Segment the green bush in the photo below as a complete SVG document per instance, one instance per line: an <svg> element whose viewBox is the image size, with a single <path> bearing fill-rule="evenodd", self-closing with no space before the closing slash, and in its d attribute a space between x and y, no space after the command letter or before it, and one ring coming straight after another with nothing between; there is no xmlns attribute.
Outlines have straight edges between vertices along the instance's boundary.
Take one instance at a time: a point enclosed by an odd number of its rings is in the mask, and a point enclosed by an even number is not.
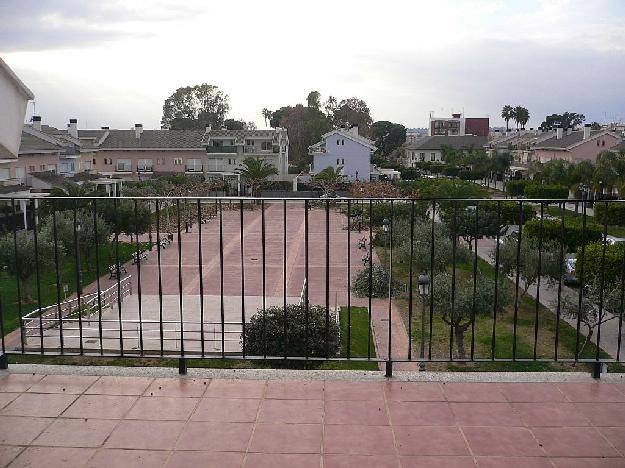
<svg viewBox="0 0 625 468"><path fill-rule="evenodd" d="M567 251L572 252L576 251L582 245L600 241L602 237L602 227L594 223L587 223L585 231L581 221L573 218L569 219L565 218L564 233L564 244ZM543 240L549 240L559 243L561 239L561 222L557 220L543 220ZM535 219L525 223L525 231L528 236L538 239L540 235L541 224L540 219Z"/></svg>
<svg viewBox="0 0 625 468"><path fill-rule="evenodd" d="M612 202L608 203L607 214L607 221L609 225L625 226L625 203L618 203ZM594 208L595 219L601 224L605 224L606 207L605 203L596 202Z"/></svg>
<svg viewBox="0 0 625 468"><path fill-rule="evenodd" d="M524 224L536 216L534 209L531 205L524 203L520 209L520 203L511 201L504 201L500 203L501 207L500 216L501 225L518 225L520 219L522 224ZM479 204L480 212L486 212L493 213L496 217L498 208L496 202L484 202ZM521 208L523 213L520 215Z"/></svg>
<svg viewBox="0 0 625 468"><path fill-rule="evenodd" d="M510 196L515 197L523 196L525 193L525 188L529 181L525 180L512 180L506 183L506 194Z"/></svg>
<svg viewBox="0 0 625 468"><path fill-rule="evenodd" d="M604 286L609 287L620 286L620 278L623 273L623 250L625 247L622 243L621 244L606 245L604 265L603 269L604 273ZM600 281L602 268L602 255L603 249L601 241L587 245L585 249L583 261L584 269L583 281L586 286L596 281ZM578 261L576 268L576 273L581 281L581 266ZM577 258L582 259L581 247L577 249Z"/></svg>
<svg viewBox="0 0 625 468"><path fill-rule="evenodd" d="M442 169L442 173L446 176L451 177L457 177L460 173L460 168L453 166L447 166Z"/></svg>
<svg viewBox="0 0 625 468"><path fill-rule="evenodd" d="M461 170L458 175L460 179L473 181L480 180L485 178L487 173L485 171L477 170Z"/></svg>
<svg viewBox="0 0 625 468"><path fill-rule="evenodd" d="M416 168L402 168L400 169L401 179L404 180L412 180L419 179L421 174L419 170Z"/></svg>
<svg viewBox="0 0 625 468"><path fill-rule="evenodd" d="M569 192L568 187L561 185L547 185L531 184L527 184L525 187L524 193L527 198L538 199L564 199L568 198Z"/></svg>
<svg viewBox="0 0 625 468"><path fill-rule="evenodd" d="M373 265L371 278L372 280L371 296L377 298L388 297L389 279L388 270L378 265ZM359 272L352 283L352 290L357 297L369 297L369 268L365 268ZM392 293L398 292L400 288L398 283L393 280L392 289Z"/></svg>
<svg viewBox="0 0 625 468"><path fill-rule="evenodd" d="M286 328L286 356L332 357L337 355L340 343L339 332L339 326L333 315L329 317L329 329L326 336L326 308L318 305L309 305L307 315L305 305L287 305ZM245 326L245 350L247 355L260 356L266 354L270 356L281 356L285 355L284 316L284 307L270 307L265 309L264 318L261 308L251 319L250 323Z"/></svg>

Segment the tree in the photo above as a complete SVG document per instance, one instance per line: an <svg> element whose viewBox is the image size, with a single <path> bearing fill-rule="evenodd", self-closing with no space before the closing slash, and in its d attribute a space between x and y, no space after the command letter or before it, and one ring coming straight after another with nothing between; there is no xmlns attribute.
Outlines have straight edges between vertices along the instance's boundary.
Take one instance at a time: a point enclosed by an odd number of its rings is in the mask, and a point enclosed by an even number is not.
<svg viewBox="0 0 625 468"><path fill-rule="evenodd" d="M35 253L34 232L24 230L17 232L17 242L14 242L13 234L7 234L0 239L0 264L4 265L8 273L16 277L20 284L23 302L28 302L32 301L32 297L30 281L31 277L35 274L38 265L41 272L53 265L54 259L54 247L53 238L46 233L42 232L38 232L37 239L37 257ZM59 250L59 256L62 257L64 253L62 246Z"/></svg>
<svg viewBox="0 0 625 468"><path fill-rule="evenodd" d="M356 97L342 100L334 111L331 117L334 128L358 126L360 135L367 136L370 134L371 125L373 121L371 117L369 108L364 100L362 100Z"/></svg>
<svg viewBox="0 0 625 468"><path fill-rule="evenodd" d="M373 265L371 268L371 288L369 288L369 268L364 268L358 272L352 283L352 292L358 297L369 297L370 293L372 298L377 298L388 297L389 287L389 279L388 268L378 265ZM391 292L392 294L400 290L398 283L394 280L391 286Z"/></svg>
<svg viewBox="0 0 625 468"><path fill-rule="evenodd" d="M537 283L540 274L541 281L545 281L549 284L553 284L560 277L560 260L558 243L544 239L539 254L539 241L534 237L523 236L519 255L517 257L518 235L506 236L499 248L499 264L502 274L516 276L518 270L519 278L524 283L521 287L522 293L521 297L525 296L530 287ZM496 252L492 252L491 256L494 262Z"/></svg>
<svg viewBox="0 0 625 468"><path fill-rule="evenodd" d="M324 169L314 176L314 181L323 191L325 196L335 196L336 190L343 180L345 176L342 173L343 166L338 166L336 169L331 166L329 166Z"/></svg>
<svg viewBox="0 0 625 468"><path fill-rule="evenodd" d="M266 108L264 108L262 109L262 113L265 123L265 127L267 127L267 124L270 120L272 116L272 111Z"/></svg>
<svg viewBox="0 0 625 468"><path fill-rule="evenodd" d="M504 120L506 124L506 131L509 131L509 122L513 117L513 107L510 105L504 105L501 112L501 116Z"/></svg>
<svg viewBox="0 0 625 468"><path fill-rule="evenodd" d="M242 162L242 166L236 169L235 172L241 175L241 176L250 187L252 196L257 196L257 192L267 178L273 175L278 175L278 170L271 164L259 158L248 157Z"/></svg>
<svg viewBox="0 0 625 468"><path fill-rule="evenodd" d="M317 91L312 91L308 94L307 99L307 106L319 110L321 106L321 94Z"/></svg>
<svg viewBox="0 0 625 468"><path fill-rule="evenodd" d="M131 200L121 200L119 201L106 203L101 212L104 219L113 231L117 231L131 237L131 242L136 234L140 235L146 233L150 229L151 221L151 213L148 207L140 201L137 201L137 208L135 213L135 202Z"/></svg>
<svg viewBox="0 0 625 468"><path fill-rule="evenodd" d="M215 128L219 128L223 125L225 117L230 108L228 95L219 90L217 86L204 83L199 85L182 87L178 88L174 93L165 100L163 107L163 113L161 123L163 127L174 130L191 129L202 130L209 125Z"/></svg>
<svg viewBox="0 0 625 468"><path fill-rule="evenodd" d="M598 155L592 182L593 187L596 192L601 192L606 188L609 194L616 188L620 194L625 193L625 156L609 151L605 151Z"/></svg>
<svg viewBox="0 0 625 468"><path fill-rule="evenodd" d="M371 135L375 142L377 149L376 153L382 156L387 157L391 155L394 151L403 145L406 140L406 129L403 125L386 121L378 121L372 124Z"/></svg>
<svg viewBox="0 0 625 468"><path fill-rule="evenodd" d="M299 357L303 356L316 357L333 357L338 353L340 342L338 322L331 317L326 326L326 308L318 305L309 305L307 310L304 305L289 304L286 308L286 318L284 312L284 308L275 306L259 310L245 327L245 351L248 356L280 356ZM286 323L286 337L283 331Z"/></svg>
<svg viewBox="0 0 625 468"><path fill-rule="evenodd" d="M581 309L577 298L573 299L568 296L561 297L561 310L564 317L577 320L586 327L587 331L585 339L579 351L579 355L582 356L587 344L590 343L595 330L599 326L609 321L620 317L623 313L620 296L620 287L615 283L608 284L607 282L602 285L599 279L597 279L587 287L582 297ZM603 285L603 292L600 291Z"/></svg>
<svg viewBox="0 0 625 468"><path fill-rule="evenodd" d="M446 225L452 227L454 233L458 236L465 240L470 250L472 250L473 240L485 237L493 238L502 233L503 226L497 222L497 215L496 211L479 209L476 216L476 208L473 204L457 211L455 221L452 212L446 210L441 212L441 218Z"/></svg>
<svg viewBox="0 0 625 468"><path fill-rule="evenodd" d="M524 107L520 106L516 106L513 110L513 118L517 124L517 130L520 124L522 129L525 129L525 126L529 120L530 115L528 110Z"/></svg>
<svg viewBox="0 0 625 468"><path fill-rule="evenodd" d="M553 114L546 116L545 121L543 121L540 127L544 129L548 129L550 130L560 125L565 131L569 128L575 129L575 127L585 121L585 115L572 112L565 112L562 114Z"/></svg>
<svg viewBox="0 0 625 468"><path fill-rule="evenodd" d="M448 272L436 274L432 282L432 288L434 311L453 331L458 359L464 359L466 355L464 345L464 335L474 322L475 317L492 315L495 302L495 295L494 280L480 274L476 275L476 287L474 288L472 277L466 278L456 278L455 287L452 282L452 277ZM501 312L510 303L511 295L504 281L499 281L497 295L497 312ZM454 295L452 304L452 289Z"/></svg>
<svg viewBox="0 0 625 468"><path fill-rule="evenodd" d="M39 212L42 217L46 217L52 213L52 211L79 209L84 209L89 207L92 201L84 199L82 201L79 197L88 197L99 196L94 185L88 182L79 185L70 181L66 181L62 187L54 187L50 190L49 197L69 198L66 200L43 200Z"/></svg>

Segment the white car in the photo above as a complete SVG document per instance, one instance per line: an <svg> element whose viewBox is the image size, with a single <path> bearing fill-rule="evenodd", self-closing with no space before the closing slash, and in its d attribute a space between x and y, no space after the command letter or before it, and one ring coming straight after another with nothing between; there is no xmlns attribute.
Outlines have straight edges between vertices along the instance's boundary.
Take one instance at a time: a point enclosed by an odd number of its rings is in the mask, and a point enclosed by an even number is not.
<svg viewBox="0 0 625 468"><path fill-rule="evenodd" d="M625 239L623 238L607 235L606 238L606 242L608 245L612 245L621 244L625 243Z"/></svg>

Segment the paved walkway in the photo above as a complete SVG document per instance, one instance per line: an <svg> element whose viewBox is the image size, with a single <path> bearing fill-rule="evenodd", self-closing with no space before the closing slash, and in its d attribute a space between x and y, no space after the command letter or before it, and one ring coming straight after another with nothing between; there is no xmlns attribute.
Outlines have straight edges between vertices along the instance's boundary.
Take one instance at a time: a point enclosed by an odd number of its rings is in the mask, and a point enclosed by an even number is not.
<svg viewBox="0 0 625 468"><path fill-rule="evenodd" d="M604 383L463 383L453 382L240 380L63 375L5 374L0 375L0 467L192 467L354 467L539 467L624 467L625 461L625 385Z"/></svg>

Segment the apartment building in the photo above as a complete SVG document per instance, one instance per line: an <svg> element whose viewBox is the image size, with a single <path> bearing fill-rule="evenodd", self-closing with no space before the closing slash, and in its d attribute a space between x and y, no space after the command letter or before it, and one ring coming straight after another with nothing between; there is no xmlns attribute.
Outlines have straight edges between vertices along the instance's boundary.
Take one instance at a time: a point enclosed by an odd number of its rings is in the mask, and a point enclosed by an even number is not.
<svg viewBox="0 0 625 468"><path fill-rule="evenodd" d="M447 148L468 152L480 149L487 143L487 137L479 136L466 135L464 136L429 136L405 145L402 160L402 164L408 167L415 167L418 162L444 162L444 149Z"/></svg>
<svg viewBox="0 0 625 468"><path fill-rule="evenodd" d="M539 129L530 128L529 130L519 130L508 132L496 133L495 137L487 143L484 147L488 156L492 157L498 154L508 154L512 156L512 160L518 164L525 165L531 162L535 159L535 148L543 142L550 139L555 136L556 132Z"/></svg>
<svg viewBox="0 0 625 468"><path fill-rule="evenodd" d="M455 113L450 117L435 117L430 114L429 125L429 136L460 136L471 135L485 137L489 135L489 117L481 118L466 118L460 113Z"/></svg>
<svg viewBox="0 0 625 468"><path fill-rule="evenodd" d="M205 147L206 157L205 175L210 178L237 178L236 169L241 167L243 160L250 157L262 159L277 168L279 174L273 177L274 180L286 180L288 173L288 154L289 144L287 130L282 128L267 130L237 130L215 129L208 127L203 135L202 143Z"/></svg>
<svg viewBox="0 0 625 468"><path fill-rule="evenodd" d="M586 124L582 130L576 131L569 129L565 132L561 127L556 129L555 136L542 142L535 147L535 159L543 163L555 159L559 159L574 163L586 160L596 162L598 154L616 147L623 141L623 136L609 130L592 130L590 124Z"/></svg>

